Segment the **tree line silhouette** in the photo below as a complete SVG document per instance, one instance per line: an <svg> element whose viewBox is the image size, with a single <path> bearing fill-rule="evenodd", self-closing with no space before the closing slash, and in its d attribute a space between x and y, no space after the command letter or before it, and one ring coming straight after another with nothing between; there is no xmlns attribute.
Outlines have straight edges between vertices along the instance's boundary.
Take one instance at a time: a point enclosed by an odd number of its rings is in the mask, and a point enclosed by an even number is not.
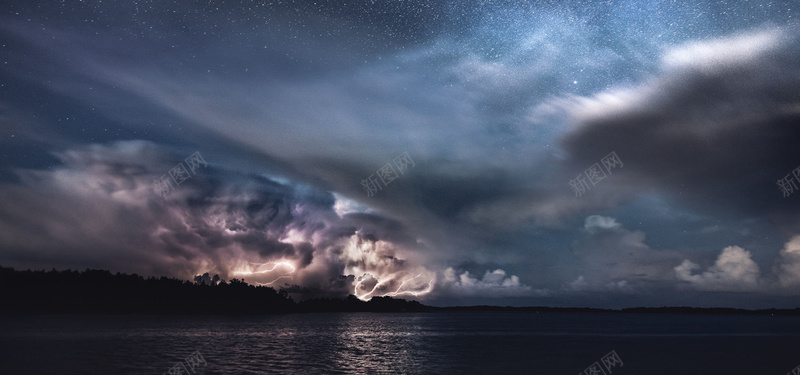
<svg viewBox="0 0 800 375"><path fill-rule="evenodd" d="M4 308L0 313L11 314L81 314L89 313L108 314L247 314L309 312L376 312L427 311L431 308L414 301L384 297L376 297L366 303L351 295L344 299L321 298L295 302L286 291L264 286L254 286L235 278L227 282L218 278L211 279L206 275L196 277L194 282L164 277L144 277L134 274L112 273L108 271L88 269L82 272L74 270L22 271L0 266L0 299Z"/></svg>
<svg viewBox="0 0 800 375"><path fill-rule="evenodd" d="M800 315L800 308L790 309L770 309L750 310L731 308L664 307L640 307L617 310L592 308L485 306L432 307L413 301L388 297L374 297L369 302L365 302L352 295L342 298L319 298L295 302L286 290L248 284L243 280L233 279L228 282L216 276L212 278L207 274L195 277L195 282L164 277L144 277L134 274L111 273L105 270L22 271L0 266L0 314L255 314L309 312L411 312L444 311L472 311L613 313L646 314L716 314L721 315L736 314L759 315Z"/></svg>

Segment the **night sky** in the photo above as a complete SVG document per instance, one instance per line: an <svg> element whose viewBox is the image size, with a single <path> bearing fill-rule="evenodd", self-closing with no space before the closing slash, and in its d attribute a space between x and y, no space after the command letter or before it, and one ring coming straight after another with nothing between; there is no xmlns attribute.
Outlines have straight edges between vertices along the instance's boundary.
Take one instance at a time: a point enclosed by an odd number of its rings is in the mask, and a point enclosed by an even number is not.
<svg viewBox="0 0 800 375"><path fill-rule="evenodd" d="M224 2L218 1L10 1L0 6L0 265L22 269L98 269L190 280L205 273L288 289L294 297L397 296L435 305L474 304L618 307L675 305L759 308L800 306L800 4L789 1L592 1L396 0Z"/></svg>

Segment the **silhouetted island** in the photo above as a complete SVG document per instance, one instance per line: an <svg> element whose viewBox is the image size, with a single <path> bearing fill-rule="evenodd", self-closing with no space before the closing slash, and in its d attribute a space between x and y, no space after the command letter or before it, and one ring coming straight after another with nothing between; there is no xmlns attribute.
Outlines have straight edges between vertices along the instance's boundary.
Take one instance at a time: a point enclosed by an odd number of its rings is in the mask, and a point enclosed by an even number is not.
<svg viewBox="0 0 800 375"><path fill-rule="evenodd" d="M706 314L795 315L800 315L800 308L751 310L728 308L664 307L652 308L638 307L619 310L588 308L477 306L436 307L424 305L418 302L388 297L374 297L367 303L350 294L347 298L319 298L296 302L285 291L263 286L254 286L236 278L227 282L216 277L209 283L210 278L197 277L194 282L165 277L155 278L88 269L82 272L72 270L56 271L20 271L0 266L0 299L4 308L0 310L0 314L231 314L252 314L318 312L415 312L462 311L554 312Z"/></svg>

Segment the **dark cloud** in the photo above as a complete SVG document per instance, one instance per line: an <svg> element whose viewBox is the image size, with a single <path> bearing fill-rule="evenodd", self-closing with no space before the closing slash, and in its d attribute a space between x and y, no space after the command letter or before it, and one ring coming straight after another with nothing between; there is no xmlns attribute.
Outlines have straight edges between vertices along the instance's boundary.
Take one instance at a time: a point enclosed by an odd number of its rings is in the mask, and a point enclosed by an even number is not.
<svg viewBox="0 0 800 375"><path fill-rule="evenodd" d="M569 164L579 171L613 150L626 162L625 170L607 182L616 185L632 185L644 190L662 192L690 207L708 209L741 215L762 215L785 207L786 203L775 182L800 164L795 150L800 138L797 124L800 120L800 84L797 28L760 31L708 41L700 41L674 48L664 56L660 73L641 86L614 90L588 98L574 98L569 106L576 122L576 130L563 139L562 143L569 154Z"/></svg>

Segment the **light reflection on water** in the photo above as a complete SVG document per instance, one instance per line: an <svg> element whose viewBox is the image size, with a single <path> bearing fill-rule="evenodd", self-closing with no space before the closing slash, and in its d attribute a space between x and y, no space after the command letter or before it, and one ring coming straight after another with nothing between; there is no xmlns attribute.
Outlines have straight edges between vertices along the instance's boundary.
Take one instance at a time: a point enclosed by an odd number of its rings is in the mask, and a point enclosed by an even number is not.
<svg viewBox="0 0 800 375"><path fill-rule="evenodd" d="M200 351L209 365L200 368L197 374L407 374L494 373L559 374L580 372L611 350L615 350L626 364L613 374L738 373L785 373L800 363L793 351L800 343L800 317L684 316L605 314L463 313L329 313L219 317L187 316L67 316L3 317L0 321L0 368L10 374L162 374L195 351ZM742 358L754 358L743 364Z"/></svg>
<svg viewBox="0 0 800 375"><path fill-rule="evenodd" d="M309 373L421 373L420 364L415 358L421 355L421 347L415 338L423 330L415 322L421 317L414 314L302 314L240 317L206 317L104 316L98 317L76 316L8 317L1 326L5 334L0 341L0 349L11 355L13 368L28 373L106 373L112 369L116 373L163 373L197 349L209 364L197 374L240 374ZM50 358L46 364L41 361L42 355Z"/></svg>

